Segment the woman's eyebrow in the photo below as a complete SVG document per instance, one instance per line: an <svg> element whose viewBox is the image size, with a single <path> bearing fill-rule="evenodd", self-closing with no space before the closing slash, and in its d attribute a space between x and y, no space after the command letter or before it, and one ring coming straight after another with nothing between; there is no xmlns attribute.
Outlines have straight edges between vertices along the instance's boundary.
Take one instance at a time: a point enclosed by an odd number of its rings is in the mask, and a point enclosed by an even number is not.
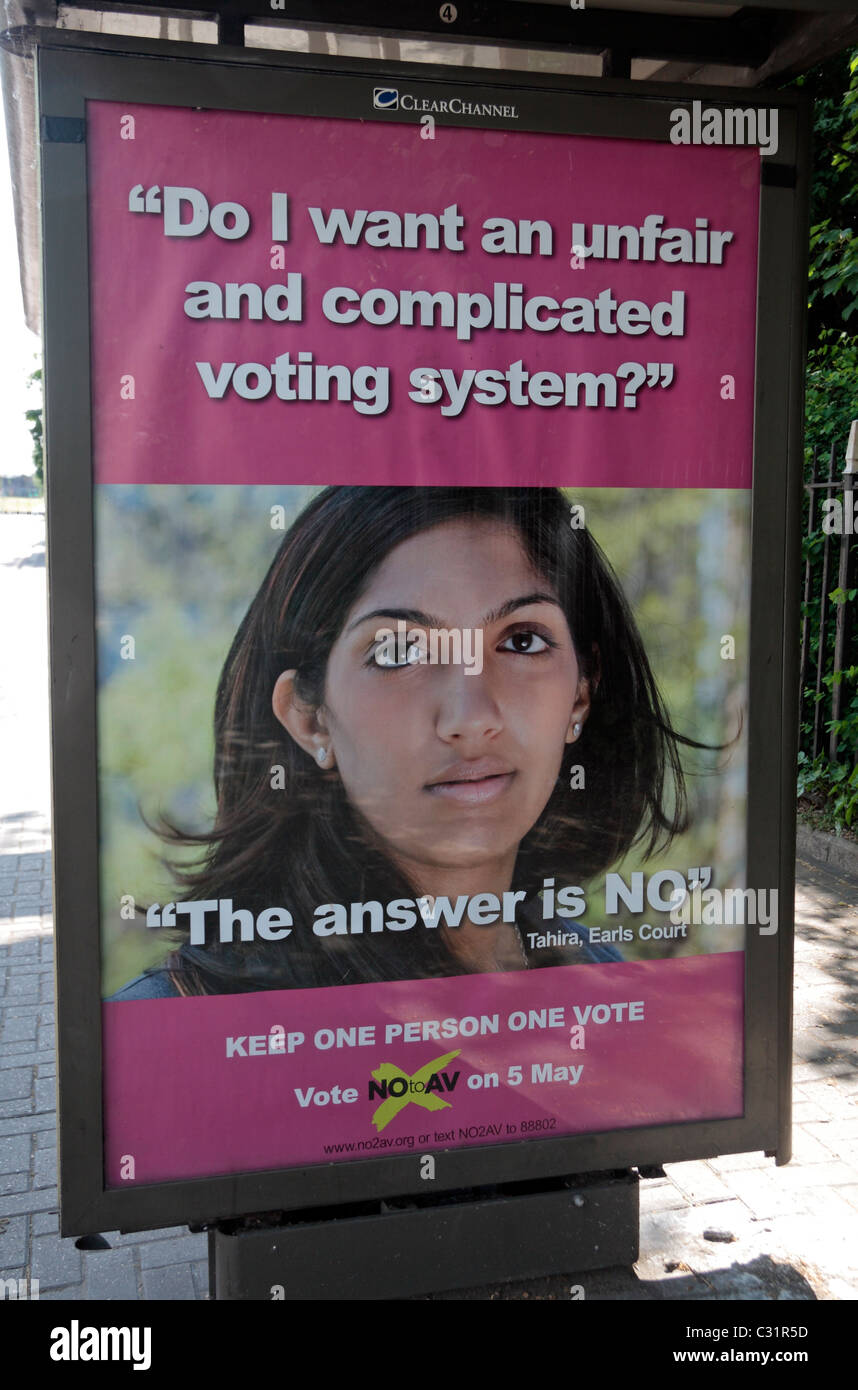
<svg viewBox="0 0 858 1390"><path fill-rule="evenodd" d="M350 632L359 625L369 620L382 618L399 620L425 627L439 629L449 627L442 620L419 610L407 608L380 608L364 614L353 621L345 631ZM486 614L479 625L484 626L500 621L522 607L542 603L549 603L562 609L562 605L556 595L545 592L536 592L507 600L502 605Z"/></svg>
<svg viewBox="0 0 858 1390"><path fill-rule="evenodd" d="M426 627L433 627L440 628L444 625L437 619L419 610L403 608L388 608L384 607L364 614L353 621L345 631L350 632L359 625L369 620L382 618L400 620Z"/></svg>
<svg viewBox="0 0 858 1390"><path fill-rule="evenodd" d="M546 592L536 592L508 600L497 609L485 615L482 621L485 626L501 620L520 608L534 604L547 603L551 604L562 609L562 604L556 595Z"/></svg>

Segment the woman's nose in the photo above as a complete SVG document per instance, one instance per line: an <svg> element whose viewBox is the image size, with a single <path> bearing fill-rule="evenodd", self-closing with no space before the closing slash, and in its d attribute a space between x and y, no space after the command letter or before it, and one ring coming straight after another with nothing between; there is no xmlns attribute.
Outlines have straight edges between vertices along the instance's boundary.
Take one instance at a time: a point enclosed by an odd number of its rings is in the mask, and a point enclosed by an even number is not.
<svg viewBox="0 0 858 1390"><path fill-rule="evenodd" d="M439 670L439 705L436 728L439 737L446 741L457 740L464 742L484 740L497 734L503 727L502 715L486 669L479 672L460 664Z"/></svg>

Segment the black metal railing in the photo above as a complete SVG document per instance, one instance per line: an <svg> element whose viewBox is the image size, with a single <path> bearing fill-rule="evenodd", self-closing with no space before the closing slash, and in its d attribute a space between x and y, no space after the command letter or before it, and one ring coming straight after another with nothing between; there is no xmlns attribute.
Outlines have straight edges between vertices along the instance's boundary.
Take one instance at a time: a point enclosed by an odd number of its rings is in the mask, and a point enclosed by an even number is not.
<svg viewBox="0 0 858 1390"><path fill-rule="evenodd" d="M809 481L805 482L806 503L805 568L801 624L799 704L800 746L812 762L823 752L833 764L851 752L843 743L840 727L844 714L845 674L858 660L854 596L849 598L855 582L858 517L855 513L858 493L855 489L855 450L858 445L858 421L853 426L842 472L838 468L838 457L844 457L833 442L828 452L815 446L810 462Z"/></svg>

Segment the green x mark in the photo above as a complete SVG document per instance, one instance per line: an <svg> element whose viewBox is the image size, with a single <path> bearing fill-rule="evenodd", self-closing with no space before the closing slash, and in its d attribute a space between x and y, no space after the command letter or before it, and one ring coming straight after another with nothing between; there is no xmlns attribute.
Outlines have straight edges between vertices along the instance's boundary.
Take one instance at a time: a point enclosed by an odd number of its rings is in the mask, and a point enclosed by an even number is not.
<svg viewBox="0 0 858 1390"><path fill-rule="evenodd" d="M437 1074L460 1053L460 1048L427 1063L410 1076L395 1064L387 1062L381 1064L372 1074L374 1080L379 1083L404 1080L408 1087L399 1095L387 1095L372 1115L372 1122L380 1133L402 1109L412 1102L430 1111L435 1111L449 1107L450 1103L436 1093L441 1090L441 1081ZM434 1076L437 1084L429 1090Z"/></svg>

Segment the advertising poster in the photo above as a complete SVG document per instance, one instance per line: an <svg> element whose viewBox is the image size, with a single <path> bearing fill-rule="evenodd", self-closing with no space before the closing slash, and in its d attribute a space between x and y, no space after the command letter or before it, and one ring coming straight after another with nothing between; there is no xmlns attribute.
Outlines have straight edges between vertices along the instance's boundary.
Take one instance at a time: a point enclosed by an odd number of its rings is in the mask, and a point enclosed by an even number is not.
<svg viewBox="0 0 858 1390"><path fill-rule="evenodd" d="M378 118L403 92L367 88L368 120L89 100L86 119L91 315L105 1179L111 1188L742 1116L746 933L777 931L777 896L745 892L749 577L760 153L755 147L676 146L664 140L539 133L517 127L514 103L408 123Z"/></svg>

